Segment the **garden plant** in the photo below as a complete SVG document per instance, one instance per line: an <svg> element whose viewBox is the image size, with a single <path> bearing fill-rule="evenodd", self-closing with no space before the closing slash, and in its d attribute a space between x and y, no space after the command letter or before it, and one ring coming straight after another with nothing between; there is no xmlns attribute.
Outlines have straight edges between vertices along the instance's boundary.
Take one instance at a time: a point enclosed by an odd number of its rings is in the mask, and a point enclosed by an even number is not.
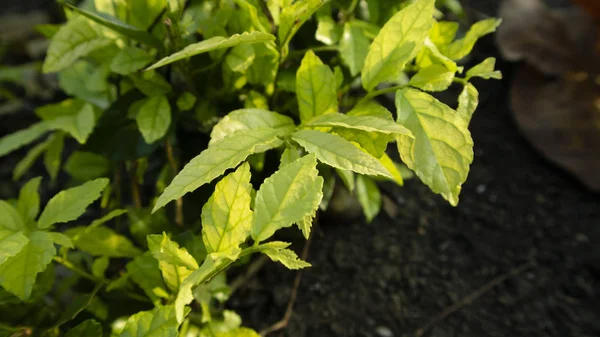
<svg viewBox="0 0 600 337"><path fill-rule="evenodd" d="M97 0L62 5L67 23L37 27L50 41L42 72L56 74L64 99L35 109L39 122L0 139L0 158L29 147L13 171L13 178L23 186L13 199L0 201L0 336L256 336L226 304L231 292L225 272L232 267L243 270L254 254L262 254L292 270L310 267L276 235L280 229L296 226L307 240L318 210L326 211L335 189L345 189L358 199L368 223L380 212L381 196L377 183L386 180L402 185L404 172L412 172L433 191L455 206L473 160L473 143L467 126L478 104L478 93L471 78L500 79L492 57L467 70L460 63L471 51L479 38L495 31L501 20L486 19L466 28L443 18L443 12L459 10L455 1L422 0ZM461 89L453 108L433 96L452 87ZM388 110L379 100L384 95L395 94L395 109Z"/></svg>

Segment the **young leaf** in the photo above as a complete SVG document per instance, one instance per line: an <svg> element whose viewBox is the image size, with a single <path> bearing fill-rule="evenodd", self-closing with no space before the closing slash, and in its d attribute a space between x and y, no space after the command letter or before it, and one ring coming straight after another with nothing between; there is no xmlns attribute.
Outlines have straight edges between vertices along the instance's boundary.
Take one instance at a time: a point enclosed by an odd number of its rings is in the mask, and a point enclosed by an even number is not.
<svg viewBox="0 0 600 337"><path fill-rule="evenodd" d="M149 53L142 49L135 47L131 47L127 46L122 48L112 61L110 65L110 69L111 71L122 75L126 75L137 71L142 69L150 63L154 59Z"/></svg>
<svg viewBox="0 0 600 337"><path fill-rule="evenodd" d="M329 67L323 63L310 49L305 55L297 72L296 79L296 91L300 113L301 121L306 121L316 116L337 111L338 107L335 76Z"/></svg>
<svg viewBox="0 0 600 337"><path fill-rule="evenodd" d="M435 0L417 0L394 15L382 28L370 47L362 71L362 80L363 86L367 91L371 91L379 84L386 81L395 80L407 62L414 58L421 47L433 22L433 13Z"/></svg>
<svg viewBox="0 0 600 337"><path fill-rule="evenodd" d="M124 36L157 48L159 50L163 49L162 43L155 37L145 31L120 21L116 18L102 13L94 13L74 6L70 4L64 4L72 10L103 26L108 28Z"/></svg>
<svg viewBox="0 0 600 337"><path fill-rule="evenodd" d="M270 177L265 180L257 193L254 207L255 211L251 234L253 239L257 242L263 241L271 237L278 230L292 225L315 213L323 196L322 192L323 178L318 175L317 164L315 155L308 155L282 167Z"/></svg>
<svg viewBox="0 0 600 337"><path fill-rule="evenodd" d="M0 157L1 157L31 143L40 137L44 134L50 129L47 123L41 122L32 125L25 129L15 132L4 137L0 138Z"/></svg>
<svg viewBox="0 0 600 337"><path fill-rule="evenodd" d="M29 236L29 241L22 247L18 253L8 259L0 265L0 285L5 289L18 297L24 301L30 298L37 274L45 270L47 266L55 255L56 251L51 237L48 232L34 231Z"/></svg>
<svg viewBox="0 0 600 337"><path fill-rule="evenodd" d="M478 22L472 25L463 39L457 40L446 46L441 46L440 51L452 60L460 60L470 53L478 39L488 34L493 33L502 21L501 19L489 18Z"/></svg>
<svg viewBox="0 0 600 337"><path fill-rule="evenodd" d="M462 184L466 179L469 170L469 166L473 159L473 142L467 127L468 121L458 113L428 94L414 89L406 89L397 91L396 98L396 105L398 113L398 122L404 125L412 131L414 139L401 135L398 140L398 148L404 163L416 173L419 178L435 192L440 194L454 206L458 203L458 197ZM442 133L433 131L441 129L446 131Z"/></svg>
<svg viewBox="0 0 600 337"><path fill-rule="evenodd" d="M365 115L359 116L348 115L339 113L332 113L329 114L318 116L308 121L305 125L311 127L334 127L380 133L384 134L412 136L410 130L397 123L395 123L383 118Z"/></svg>
<svg viewBox="0 0 600 337"><path fill-rule="evenodd" d="M298 258L297 254L293 251L285 248L290 244L285 242L267 242L269 243L262 244L256 247L257 251L265 254L273 261L282 263L286 267L293 270L305 268L312 265Z"/></svg>
<svg viewBox="0 0 600 337"><path fill-rule="evenodd" d="M110 263L110 258L106 256L102 256L100 257L95 259L92 265L91 270L93 275L98 278L102 279L105 277L105 273Z"/></svg>
<svg viewBox="0 0 600 337"><path fill-rule="evenodd" d="M140 255L141 251L131 243L129 239L117 233L113 230L105 226L81 227L70 228L66 233L72 240L76 248L95 256L122 257L134 257Z"/></svg>
<svg viewBox="0 0 600 337"><path fill-rule="evenodd" d="M94 201L99 198L101 193L108 184L109 180L104 178L87 182L77 187L62 191L57 194L49 201L41 215L38 222L38 228L43 229L47 228L54 224L68 222L76 219L82 215L87 207Z"/></svg>
<svg viewBox="0 0 600 337"><path fill-rule="evenodd" d="M219 176L228 169L235 167L253 153L263 152L280 146L283 142L277 137L280 131L268 128L250 130L240 130L230 135L211 145L199 155L194 158L184 167L171 183L159 197L153 209L153 212L161 208L171 201L177 199L190 192L211 181Z"/></svg>
<svg viewBox="0 0 600 337"><path fill-rule="evenodd" d="M16 181L20 179L33 165L36 161L43 153L47 149L50 141L46 140L30 149L27 153L17 164L14 168L13 173L13 180Z"/></svg>
<svg viewBox="0 0 600 337"><path fill-rule="evenodd" d="M358 173L369 175L379 175L387 177L391 177L390 173L386 170L376 158L339 136L314 130L300 130L293 134L292 139L297 142L310 153L314 153L319 160L324 163L335 168L352 171Z"/></svg>
<svg viewBox="0 0 600 337"><path fill-rule="evenodd" d="M280 16L280 23L278 31L278 37L279 45L283 51L283 57L286 58L289 43L293 37L300 28L321 6L325 4L326 0L306 0L302 1L296 1L290 6L283 7Z"/></svg>
<svg viewBox="0 0 600 337"><path fill-rule="evenodd" d="M276 38L270 34L256 31L250 33L246 32L242 34L236 34L228 38L220 36L216 36L206 40L187 46L182 50L160 60L145 70L150 70L196 55L214 50L222 49L236 46L244 44L251 44L272 41Z"/></svg>
<svg viewBox="0 0 600 337"><path fill-rule="evenodd" d="M28 244L29 240L23 231L14 231L2 228L0 228L0 266L8 259L16 255Z"/></svg>
<svg viewBox="0 0 600 337"><path fill-rule="evenodd" d="M476 109L479 102L479 94L476 88L470 83L466 83L458 99L458 106L457 111L465 120L470 121L472 116Z"/></svg>
<svg viewBox="0 0 600 337"><path fill-rule="evenodd" d="M356 178L356 192L357 198L362 207L365 216L368 223L372 222L373 219L379 214L381 207L382 200L380 191L374 181L368 177L359 174Z"/></svg>
<svg viewBox="0 0 600 337"><path fill-rule="evenodd" d="M128 318L126 326L118 337L170 337L177 336L179 324L175 315L175 309L173 305L167 306L156 306L153 310L140 312Z"/></svg>
<svg viewBox="0 0 600 337"><path fill-rule="evenodd" d="M19 212L11 205L4 200L0 200L0 229L3 229L13 231L18 231L25 230L26 224L23 219Z"/></svg>
<svg viewBox="0 0 600 337"><path fill-rule="evenodd" d="M105 176L110 171L110 162L103 156L92 152L74 151L65 164L64 170L75 179L82 181L86 181L91 180Z"/></svg>
<svg viewBox="0 0 600 337"><path fill-rule="evenodd" d="M459 28L459 22L441 21L435 21L429 33L429 37L434 44L438 46L449 45L455 38Z"/></svg>
<svg viewBox="0 0 600 337"><path fill-rule="evenodd" d="M166 134L171 122L171 109L166 96L156 96L149 99L141 106L136 117L136 121L139 129L146 143L150 144L162 138Z"/></svg>
<svg viewBox="0 0 600 337"><path fill-rule="evenodd" d="M48 48L47 55L42 68L44 73L57 72L62 70L70 66L78 59L89 54L95 50L106 46L112 43L112 39L105 36L101 29L97 24L86 18L81 16L70 20L63 26L53 38Z"/></svg>
<svg viewBox="0 0 600 337"><path fill-rule="evenodd" d="M79 324L65 334L65 337L85 337L98 336L102 336L102 326L96 321L92 319L89 319Z"/></svg>
<svg viewBox="0 0 600 337"><path fill-rule="evenodd" d="M421 69L409 80L409 85L427 91L443 91L450 87L454 78L455 72L450 70L444 65L433 64Z"/></svg>
<svg viewBox="0 0 600 337"><path fill-rule="evenodd" d="M236 110L231 112L220 120L213 128L211 134L211 138L210 145L239 130L250 130L264 128L280 130L282 136L289 134L294 131L294 122L290 117L266 110L262 109L251 108Z"/></svg>
<svg viewBox="0 0 600 337"><path fill-rule="evenodd" d="M181 111L187 111L193 108L196 103L197 99L192 93L188 92L185 92L179 96L176 102L177 108Z"/></svg>
<svg viewBox="0 0 600 337"><path fill-rule="evenodd" d="M340 51L340 55L343 61L348 67L352 76L358 75L363 67L369 49L370 41L366 36L362 27L351 22L346 22L344 25L343 35L339 45Z"/></svg>
<svg viewBox="0 0 600 337"><path fill-rule="evenodd" d="M248 163L244 163L234 172L228 175L217 184L214 192L202 209L202 235L204 243L208 253L219 252L226 252L238 248L241 243L245 242L251 230L253 213L250 207L252 186L250 182L251 175L250 171L250 167Z"/></svg>
<svg viewBox="0 0 600 337"><path fill-rule="evenodd" d="M494 70L496 61L494 57L489 57L480 63L474 66L469 70L467 71L465 80L467 81L474 77L479 77L485 79L498 79L498 80L502 79L502 74L500 71Z"/></svg>
<svg viewBox="0 0 600 337"><path fill-rule="evenodd" d="M59 103L47 105L35 110L36 114L42 118L51 129L59 129L69 134L77 140L80 144L84 144L88 138L96 124L96 119L94 109L92 105L82 100L77 100L69 99Z"/></svg>
<svg viewBox="0 0 600 337"><path fill-rule="evenodd" d="M17 204L17 209L25 223L28 224L33 222L39 213L40 207L40 198L38 190L42 179L41 177L37 177L30 180L21 188Z"/></svg>
<svg viewBox="0 0 600 337"><path fill-rule="evenodd" d="M64 134L61 132L56 132L50 137L48 147L44 155L44 165L52 181L55 181L58 175L60 169L62 158L62 154L64 146Z"/></svg>
<svg viewBox="0 0 600 337"><path fill-rule="evenodd" d="M172 265L185 267L190 270L196 270L199 266L195 259L189 254L185 248L180 248L178 244L171 240L163 231L163 235L148 235L147 240L149 249L154 257L161 262L163 261Z"/></svg>

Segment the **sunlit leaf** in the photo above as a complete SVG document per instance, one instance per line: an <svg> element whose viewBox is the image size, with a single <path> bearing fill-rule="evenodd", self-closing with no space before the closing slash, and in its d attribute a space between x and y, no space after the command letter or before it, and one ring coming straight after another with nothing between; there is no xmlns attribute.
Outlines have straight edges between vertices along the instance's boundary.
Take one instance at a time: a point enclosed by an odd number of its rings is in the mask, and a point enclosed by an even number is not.
<svg viewBox="0 0 600 337"><path fill-rule="evenodd" d="M239 130L251 130L255 129L268 128L281 131L282 136L289 134L294 130L294 122L290 117L262 109L251 108L232 111L220 120L213 128L211 134L211 138L210 145Z"/></svg>
<svg viewBox="0 0 600 337"><path fill-rule="evenodd" d="M297 254L291 250L285 248L291 244L284 242L279 242L270 242L257 246L256 250L268 256L272 261L279 262L289 269L300 269L312 266L310 264L298 258Z"/></svg>
<svg viewBox="0 0 600 337"><path fill-rule="evenodd" d="M381 207L382 203L381 194L377 186L373 180L363 175L357 175L356 180L356 195L358 200L361 205L363 212L368 223L369 223L379 214Z"/></svg>
<svg viewBox="0 0 600 337"><path fill-rule="evenodd" d="M320 60L312 51L308 51L305 55L297 72L296 79L296 91L301 120L305 121L309 120L313 117L328 113L336 112L338 108L335 77L331 69Z"/></svg>
<svg viewBox="0 0 600 337"><path fill-rule="evenodd" d="M162 235L147 235L148 247L152 254L157 260L166 262L173 265L185 267L190 270L194 270L198 268L198 264L194 258L189 254L185 248L180 248L178 244L170 239L164 232Z"/></svg>

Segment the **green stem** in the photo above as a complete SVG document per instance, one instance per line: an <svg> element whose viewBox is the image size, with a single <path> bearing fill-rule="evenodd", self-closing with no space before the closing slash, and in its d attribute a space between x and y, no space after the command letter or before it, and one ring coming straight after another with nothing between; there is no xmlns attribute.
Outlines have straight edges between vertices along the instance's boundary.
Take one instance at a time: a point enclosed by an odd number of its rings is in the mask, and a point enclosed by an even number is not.
<svg viewBox="0 0 600 337"><path fill-rule="evenodd" d="M352 0L352 2L348 9L344 12L349 16L352 15L354 12L359 2L358 0Z"/></svg>
<svg viewBox="0 0 600 337"><path fill-rule="evenodd" d="M92 281L95 282L107 283L107 281L96 277L79 268L79 267L75 265L71 262L64 258L62 257L56 256L52 259L56 262L61 264L76 273L83 277Z"/></svg>
<svg viewBox="0 0 600 337"><path fill-rule="evenodd" d="M359 105L373 98L387 93L394 92L398 90L402 89L407 85L397 85L390 87L381 89L370 92L367 95L361 99L357 105Z"/></svg>
<svg viewBox="0 0 600 337"><path fill-rule="evenodd" d="M320 47L316 47L300 50L294 51L289 53L288 57L290 58L304 56L304 54L310 50L314 52L331 51L336 52L340 50L337 46L318 46Z"/></svg>

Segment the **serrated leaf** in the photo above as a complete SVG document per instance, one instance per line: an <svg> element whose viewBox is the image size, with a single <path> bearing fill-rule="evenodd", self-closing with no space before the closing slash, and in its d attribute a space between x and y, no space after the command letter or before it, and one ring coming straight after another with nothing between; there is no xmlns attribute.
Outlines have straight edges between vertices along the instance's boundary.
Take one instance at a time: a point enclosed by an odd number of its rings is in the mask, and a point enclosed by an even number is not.
<svg viewBox="0 0 600 337"><path fill-rule="evenodd" d="M166 96L156 96L149 99L141 106L136 117L136 121L139 129L146 143L150 144L162 138L166 133L169 128L171 121L171 109Z"/></svg>
<svg viewBox="0 0 600 337"><path fill-rule="evenodd" d="M288 44L300 28L321 6L325 4L326 0L306 0L302 1L297 1L290 5L283 7L280 16L280 22L278 30L278 41L283 51L283 58L287 55Z"/></svg>
<svg viewBox="0 0 600 337"><path fill-rule="evenodd" d="M294 122L290 117L263 109L250 108L232 111L220 120L213 128L211 134L211 140L209 144L212 144L239 130L251 130L264 128L268 128L282 131L279 133L283 136L290 134L295 128Z"/></svg>
<svg viewBox="0 0 600 337"><path fill-rule="evenodd" d="M301 148L294 146L287 146L281 156L279 168L296 160L302 157L300 149Z"/></svg>
<svg viewBox="0 0 600 337"><path fill-rule="evenodd" d="M142 49L135 47L125 46L124 48L120 49L118 54L113 59L110 65L110 69L111 71L122 75L126 75L140 70L149 64L153 59L152 55L151 55L146 51Z"/></svg>
<svg viewBox="0 0 600 337"><path fill-rule="evenodd" d="M44 165L52 181L55 181L57 177L60 170L62 160L62 156L64 145L64 134L61 132L56 132L50 137L48 147L44 155Z"/></svg>
<svg viewBox="0 0 600 337"><path fill-rule="evenodd" d="M185 306L193 301L194 297L191 290L196 286L206 282L223 270L238 258L240 251L239 249L228 252L222 252L209 254L202 265L186 278L182 283L175 302L176 317L178 322L182 322L184 317L184 312Z"/></svg>
<svg viewBox="0 0 600 337"><path fill-rule="evenodd" d="M50 129L47 123L41 122L32 125L25 129L17 131L1 138L0 139L0 157L1 157L31 143L40 137L44 134Z"/></svg>
<svg viewBox="0 0 600 337"><path fill-rule="evenodd" d="M421 69L409 80L409 85L426 91L430 91L434 92L439 91L443 91L449 88L453 81L455 72L450 70L444 65L433 64L429 66Z"/></svg>
<svg viewBox="0 0 600 337"><path fill-rule="evenodd" d="M338 111L338 106L335 77L330 68L326 65L310 50L305 55L297 72L296 79L296 91L298 103L300 111L300 117L303 122L320 115Z"/></svg>
<svg viewBox="0 0 600 337"><path fill-rule="evenodd" d="M126 270L133 281L142 288L146 294L155 304L158 299L164 295L168 296L167 289L160 272L158 261L148 252L136 257L126 265Z"/></svg>
<svg viewBox="0 0 600 337"><path fill-rule="evenodd" d="M96 122L94 107L90 104L82 100L75 100L69 99L59 103L47 105L36 109L36 114L45 121L47 126L52 129L59 129L69 134L77 140L80 144L84 144L87 140L92 131L95 126Z"/></svg>
<svg viewBox="0 0 600 337"><path fill-rule="evenodd" d="M490 18L477 22L471 26L463 38L455 41L448 45L440 47L441 52L452 60L460 60L470 53L478 39L488 34L495 32L496 28L502 23L502 19Z"/></svg>
<svg viewBox="0 0 600 337"><path fill-rule="evenodd" d="M469 122L478 105L479 101L479 94L476 88L470 83L466 83L458 99L458 104L457 113L461 115L468 122Z"/></svg>
<svg viewBox="0 0 600 337"><path fill-rule="evenodd" d="M167 306L156 306L153 310L140 312L129 317L125 326L119 337L172 337L178 335L179 324L175 316L175 309L173 305Z"/></svg>
<svg viewBox="0 0 600 337"><path fill-rule="evenodd" d="M496 59L490 56L480 63L474 66L469 70L467 71L465 80L467 81L474 77L479 77L485 79L498 79L498 80L502 79L502 74L500 71L494 70L495 68Z"/></svg>
<svg viewBox="0 0 600 337"><path fill-rule="evenodd" d="M180 172L160 196L157 201L153 209L153 212L164 206L171 201L180 198L185 194L191 192L221 175L228 169L235 167L253 153L263 152L281 145L282 141L277 137L280 131L268 128L250 130L240 130L216 142L211 145L199 155L192 159Z"/></svg>
<svg viewBox="0 0 600 337"><path fill-rule="evenodd" d="M358 75L363 67L366 59L370 44L370 40L365 34L363 28L351 22L346 22L344 25L344 31L339 46L341 59L348 67L352 76Z"/></svg>
<svg viewBox="0 0 600 337"><path fill-rule="evenodd" d="M4 229L0 229L0 266L8 259L16 255L28 244L29 240L22 231L15 231Z"/></svg>
<svg viewBox="0 0 600 337"><path fill-rule="evenodd" d="M371 91L379 84L386 81L395 80L404 67L406 63L415 57L422 45L433 23L433 13L435 0L417 0L394 15L383 27L371 45L362 70L362 80L363 86L367 91Z"/></svg>
<svg viewBox="0 0 600 337"><path fill-rule="evenodd" d="M124 36L157 48L159 50L163 49L162 42L147 32L135 27L120 21L116 18L104 13L96 13L79 8L65 3L65 5L75 12L84 16L93 21L118 33Z"/></svg>
<svg viewBox="0 0 600 337"><path fill-rule="evenodd" d="M163 231L163 235L148 235L147 240L149 249L152 254L157 260L165 262L172 265L185 267L190 270L196 270L199 266L195 259L189 254L185 248L180 248L178 244L171 240Z"/></svg>
<svg viewBox="0 0 600 337"><path fill-rule="evenodd" d="M428 94L414 89L405 89L397 91L396 98L396 105L398 113L398 122L410 129L415 137L414 139L402 136L398 140L398 148L403 162L416 173L423 182L431 188L433 192L440 194L454 206L458 203L458 197L462 184L466 179L473 156L473 141L467 127L468 121L458 113ZM446 130L440 133L436 130Z"/></svg>
<svg viewBox="0 0 600 337"><path fill-rule="evenodd" d="M101 193L108 184L109 180L104 178L87 182L77 187L62 191L57 194L49 201L41 215L38 222L38 228L43 229L47 228L54 224L68 222L76 219L82 215L87 207L94 201L99 198Z"/></svg>
<svg viewBox="0 0 600 337"><path fill-rule="evenodd" d="M339 136L314 130L301 130L296 132L292 135L292 139L297 142L310 153L314 153L319 160L324 163L335 168L351 171L367 175L378 175L386 177L391 177L390 173L386 170L376 158Z"/></svg>
<svg viewBox="0 0 600 337"><path fill-rule="evenodd" d="M383 118L365 115L359 116L348 115L339 113L332 113L315 117L305 123L306 126L313 127L334 127L380 133L384 134L412 136L410 131L401 125Z"/></svg>
<svg viewBox="0 0 600 337"><path fill-rule="evenodd" d="M35 163L37 160L44 152L48 147L49 143L47 139L46 141L38 144L29 150L25 156L16 164L13 170L13 180L16 181L20 179Z"/></svg>
<svg viewBox="0 0 600 337"><path fill-rule="evenodd" d="M272 41L276 38L270 34L256 31L251 33L246 32L228 37L216 36L200 42L189 45L182 50L160 60L145 70L154 69L192 56L211 51L221 49L232 47L244 44L251 44Z"/></svg>
<svg viewBox="0 0 600 337"><path fill-rule="evenodd" d="M64 169L70 176L77 180L82 181L91 180L105 176L110 171L110 162L103 156L90 152L74 151L66 162Z"/></svg>
<svg viewBox="0 0 600 337"><path fill-rule="evenodd" d="M93 227L77 227L69 229L65 232L72 240L76 248L95 256L122 257L135 257L142 253L138 248L134 246L130 240L124 236L105 226L98 225Z"/></svg>
<svg viewBox="0 0 600 337"><path fill-rule="evenodd" d="M23 219L18 210L4 200L0 200L0 229L4 229L12 231L20 231L26 229L26 224Z"/></svg>
<svg viewBox="0 0 600 337"><path fill-rule="evenodd" d="M251 229L253 216L253 212L250 208L252 186L250 182L251 175L250 171L250 167L248 163L244 163L234 172L228 175L217 184L214 192L202 209L202 238L208 253L219 252L226 252L239 247L239 245L246 241Z"/></svg>
<svg viewBox="0 0 600 337"><path fill-rule="evenodd" d="M380 192L377 186L373 180L368 177L359 174L356 178L356 195L359 202L361 206L366 219L369 224L379 213L381 208L382 201Z"/></svg>
<svg viewBox="0 0 600 337"><path fill-rule="evenodd" d="M83 337L102 336L102 326L96 321L92 319L89 319L79 324L65 334L65 337Z"/></svg>
<svg viewBox="0 0 600 337"><path fill-rule="evenodd" d="M305 268L312 265L298 258L297 254L293 251L282 247L285 246L282 244L290 245L283 242L270 242L258 246L256 249L260 252L266 255L273 261L282 263L286 267L293 270Z"/></svg>
<svg viewBox="0 0 600 337"><path fill-rule="evenodd" d="M308 155L282 167L270 177L264 180L256 196L254 210L255 210L251 233L253 240L258 242L266 240L278 230L292 225L315 213L323 196L322 192L323 178L318 175L317 164L315 155Z"/></svg>
<svg viewBox="0 0 600 337"><path fill-rule="evenodd" d="M47 232L35 231L28 235L29 240L20 250L17 254L8 258L5 262L0 265L0 285L5 289L18 297L24 301L30 298L37 274L45 270L47 266L52 260L56 253L56 249L50 236Z"/></svg>
<svg viewBox="0 0 600 337"><path fill-rule="evenodd" d="M80 58L89 54L95 50L107 46L112 43L112 39L105 36L99 25L84 17L80 16L70 20L54 35L48 48L47 54L42 69L44 73L57 72L67 68Z"/></svg>

